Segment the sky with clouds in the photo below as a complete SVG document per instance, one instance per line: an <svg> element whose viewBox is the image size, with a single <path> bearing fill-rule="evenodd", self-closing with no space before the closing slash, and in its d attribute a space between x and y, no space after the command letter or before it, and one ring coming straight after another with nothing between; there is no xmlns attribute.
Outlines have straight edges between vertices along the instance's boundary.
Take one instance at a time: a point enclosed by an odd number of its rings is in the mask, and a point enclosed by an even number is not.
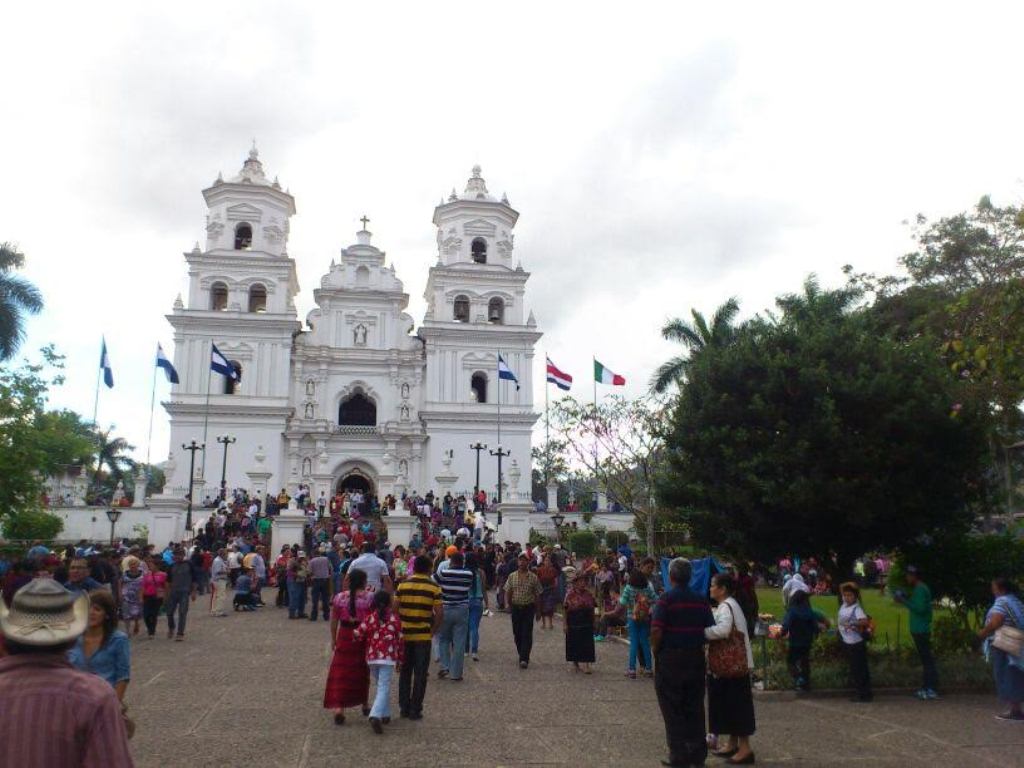
<svg viewBox="0 0 1024 768"><path fill-rule="evenodd" d="M52 341L67 355L68 380L52 401L91 416L101 335L105 333L118 384L101 395L99 417L145 452L155 343L173 347L165 315L187 283L183 252L204 239L203 189L220 173L235 174L255 137L266 171L297 197L288 250L298 263L301 319L312 306L312 289L367 213L375 241L395 264L419 320L427 271L436 258L432 208L480 162L490 190L520 210L515 250L531 276L527 297L543 332L535 378L541 403L544 353L577 378L577 395L589 396L591 355L628 379L627 394L642 394L653 369L677 350L658 336L665 319L739 298L744 316L759 312L815 272L825 285L842 282L841 265L891 272L911 244L907 220L962 211L988 192L999 202L1020 201L1022 162L1019 35L1024 9L1017 3L730 4L715 8L679 3L465 3L285 4L248 1L216 3L7 4L0 12L4 81L0 112L0 240L15 241L28 257L24 274L44 291L46 311L30 321L26 352ZM158 408L153 440L153 461L166 457L167 421Z"/></svg>

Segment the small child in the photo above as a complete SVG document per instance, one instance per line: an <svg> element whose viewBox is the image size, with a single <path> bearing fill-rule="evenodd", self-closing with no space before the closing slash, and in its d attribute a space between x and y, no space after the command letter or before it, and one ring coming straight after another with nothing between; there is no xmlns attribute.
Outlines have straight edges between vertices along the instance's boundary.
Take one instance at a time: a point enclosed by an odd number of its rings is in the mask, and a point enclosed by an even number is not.
<svg viewBox="0 0 1024 768"><path fill-rule="evenodd" d="M400 666L403 660L404 645L400 618L391 609L391 593L382 590L374 593L373 610L353 633L356 639L366 640L366 660L373 678L376 682L376 692L369 719L374 732L380 735L383 731L382 725L390 723L390 689L395 672Z"/></svg>
<svg viewBox="0 0 1024 768"><path fill-rule="evenodd" d="M243 569L242 575L238 577L235 586L235 593L233 601L234 610L255 611L256 609L254 594L252 594L251 581L248 571Z"/></svg>
<svg viewBox="0 0 1024 768"><path fill-rule="evenodd" d="M828 619L821 613L812 608L807 592L800 590L791 595L788 608L782 623L782 636L790 638L787 656L787 663L797 691L805 692L810 690L810 654L815 636L820 632L822 626L828 626Z"/></svg>

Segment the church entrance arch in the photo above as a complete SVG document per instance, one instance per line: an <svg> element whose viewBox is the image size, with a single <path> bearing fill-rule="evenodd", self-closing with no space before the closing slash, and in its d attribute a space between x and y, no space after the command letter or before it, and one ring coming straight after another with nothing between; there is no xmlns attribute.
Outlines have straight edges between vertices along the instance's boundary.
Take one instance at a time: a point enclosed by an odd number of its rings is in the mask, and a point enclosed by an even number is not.
<svg viewBox="0 0 1024 768"><path fill-rule="evenodd" d="M373 475L365 468L361 466L350 466L343 467L338 474L335 489L337 493L349 492L349 493L357 491L368 496L376 493L376 485Z"/></svg>

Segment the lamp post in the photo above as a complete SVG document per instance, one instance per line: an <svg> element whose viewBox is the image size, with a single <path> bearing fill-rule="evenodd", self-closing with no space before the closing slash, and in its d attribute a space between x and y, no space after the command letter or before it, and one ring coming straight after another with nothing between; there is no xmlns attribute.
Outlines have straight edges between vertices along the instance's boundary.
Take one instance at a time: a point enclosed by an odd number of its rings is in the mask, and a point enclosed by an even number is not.
<svg viewBox="0 0 1024 768"><path fill-rule="evenodd" d="M479 494L480 476L480 452L487 449L487 445L480 442L476 442L468 447L476 452L476 478L474 490L474 505Z"/></svg>
<svg viewBox="0 0 1024 768"><path fill-rule="evenodd" d="M112 507L106 510L106 515L111 525L110 542L111 548L114 544L115 532L115 525L122 513L121 509L117 507Z"/></svg>
<svg viewBox="0 0 1024 768"><path fill-rule="evenodd" d="M226 435L216 437L217 442L223 444L224 448L223 454L222 473L220 486L221 490L220 497L220 501L226 501L226 468L228 448L229 445L236 442L236 438Z"/></svg>
<svg viewBox="0 0 1024 768"><path fill-rule="evenodd" d="M498 495L497 501L500 505L502 501L502 458L510 455L511 451L503 451L501 444L497 445L497 451L489 451L490 455L497 457L498 465L498 483L497 487Z"/></svg>
<svg viewBox="0 0 1024 768"><path fill-rule="evenodd" d="M556 512L551 518L554 525L556 529L556 542L560 543L560 531L561 527L564 522L565 518L562 514Z"/></svg>
<svg viewBox="0 0 1024 768"><path fill-rule="evenodd" d="M191 533L192 527L192 517L193 497L194 479L195 453L198 451L205 451L205 444L199 444L194 439L188 444L181 445L183 449L191 452L189 479L189 488L187 500L186 527L186 532Z"/></svg>

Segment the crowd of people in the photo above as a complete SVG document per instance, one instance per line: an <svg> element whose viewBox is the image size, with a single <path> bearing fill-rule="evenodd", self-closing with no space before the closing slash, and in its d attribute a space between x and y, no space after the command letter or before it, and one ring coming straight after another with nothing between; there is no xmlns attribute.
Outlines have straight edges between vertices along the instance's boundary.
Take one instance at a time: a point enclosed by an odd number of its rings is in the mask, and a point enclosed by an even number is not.
<svg viewBox="0 0 1024 768"><path fill-rule="evenodd" d="M664 721L669 753L665 765L700 765L710 751L731 764L754 764L753 636L758 617L755 574L743 568L715 573L706 589L694 591L690 561L677 557L668 564L668 584L663 583L661 561L636 557L627 545L610 554L579 557L557 545L535 546L495 541L486 520L487 500L411 495L382 503L357 491L318 501L301 492L299 506L309 514L303 540L268 555L273 514L242 491L215 506L187 545L92 547L86 541L59 551L36 543L18 560L1 559L3 656L0 660L0 699L10 703L15 716L0 721L0 735L17 749L45 749L56 765L88 764L58 751L73 749L103 756L107 766L131 765L127 742L135 728L124 699L131 679L131 643L155 639L163 616L168 640L185 641L190 607L202 596L214 618L235 614L266 609L265 590L286 619L326 622L332 650L322 702L338 725L346 724L347 710L358 707L375 733L382 734L392 718L391 689L398 683L398 717L421 720L432 662L438 683L464 685L466 663L515 661L523 672L530 668L535 633L563 629L565 662L574 673L593 675L597 645L618 632L629 638L624 675L633 680L651 678ZM824 582L813 559L802 563L786 557L777 564L786 611L777 634L788 642L787 661L797 690L810 688L812 643L834 622L810 604ZM1009 707L1001 719L1024 720L1024 663L997 638L1024 626L1024 607L1012 582L999 578L992 584L994 603L979 633L992 663L999 696ZM848 662L858 702L872 697L867 647L874 625L861 603L859 583L840 584L835 628ZM930 644L932 596L920 572L907 567L908 593L893 592L893 598L910 612L910 630L922 662L921 699L936 699L939 682ZM75 694L53 706L74 740L64 744L22 746L29 737L15 731L22 713L49 696L23 684L37 679L66 681ZM481 622L495 611L508 615L516 649L481 649ZM409 546L391 546L386 519L395 513L416 516L418 523ZM97 717L85 717L68 702L89 708ZM279 495L267 505L291 502Z"/></svg>

